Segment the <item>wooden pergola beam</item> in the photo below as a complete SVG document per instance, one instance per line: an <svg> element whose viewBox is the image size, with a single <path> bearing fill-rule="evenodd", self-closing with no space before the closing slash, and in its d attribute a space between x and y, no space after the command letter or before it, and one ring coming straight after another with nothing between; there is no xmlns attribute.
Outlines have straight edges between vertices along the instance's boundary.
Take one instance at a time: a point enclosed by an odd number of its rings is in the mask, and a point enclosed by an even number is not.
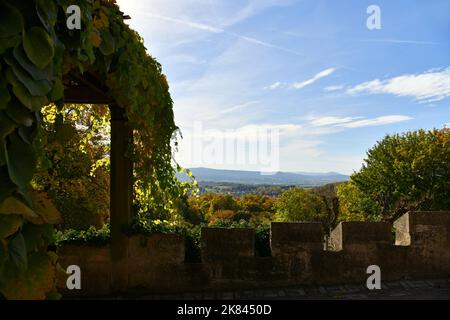
<svg viewBox="0 0 450 320"><path fill-rule="evenodd" d="M91 104L108 104L110 105L115 104L115 101L107 94L108 90L106 87L102 86L100 81L89 73L85 73L83 76L76 74L69 73L64 77L65 87L65 102L68 103Z"/></svg>
<svg viewBox="0 0 450 320"><path fill-rule="evenodd" d="M133 133L124 114L124 109L114 104L110 105L111 115L111 131L110 176L110 215L111 237L111 256L113 263L113 277L112 282L113 290L117 292L125 292L128 286L128 237L126 233L126 228L130 226L133 218L132 206L133 200L133 166L131 158L127 156L131 150Z"/></svg>
<svg viewBox="0 0 450 320"><path fill-rule="evenodd" d="M128 288L128 238L126 230L131 224L133 216L132 208L133 198L133 164L131 158L127 155L131 150L133 138L133 133L132 129L129 125L125 113L125 109L118 106L115 102L107 93L107 89L101 85L99 81L89 74L85 74L81 77L76 75L69 75L64 78L65 88L65 103L84 104L105 104L109 105L111 114L111 135L110 158L110 217L111 239L112 277L111 281L112 289L117 292L125 292Z"/></svg>

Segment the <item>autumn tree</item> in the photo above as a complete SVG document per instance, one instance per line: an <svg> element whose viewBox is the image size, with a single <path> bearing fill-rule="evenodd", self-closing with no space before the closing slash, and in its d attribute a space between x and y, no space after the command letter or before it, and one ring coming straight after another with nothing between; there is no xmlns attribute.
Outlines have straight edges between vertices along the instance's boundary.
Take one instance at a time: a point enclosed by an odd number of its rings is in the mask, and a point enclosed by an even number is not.
<svg viewBox="0 0 450 320"><path fill-rule="evenodd" d="M289 221L308 222L315 221L324 223L325 225L329 224L328 219L326 204L321 197L313 193L309 190L301 188L292 188L282 193L276 205L276 220L281 221Z"/></svg>
<svg viewBox="0 0 450 320"><path fill-rule="evenodd" d="M369 150L362 169L351 177L356 187L365 195L371 198L378 205L378 212L374 213L382 220L394 220L406 212L412 210L450 210L450 129L445 128L441 129L434 129L429 131L421 130L410 132L404 134L388 135Z"/></svg>
<svg viewBox="0 0 450 320"><path fill-rule="evenodd" d="M353 181L337 185L337 196L339 200L339 213L337 218L337 222L348 221L359 221L378 220L379 205L359 189Z"/></svg>

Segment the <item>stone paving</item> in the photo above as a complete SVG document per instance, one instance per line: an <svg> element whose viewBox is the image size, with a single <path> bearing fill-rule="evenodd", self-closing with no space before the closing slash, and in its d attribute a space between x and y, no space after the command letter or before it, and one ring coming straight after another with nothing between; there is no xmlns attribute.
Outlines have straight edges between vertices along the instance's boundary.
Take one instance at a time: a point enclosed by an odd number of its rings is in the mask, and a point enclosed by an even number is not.
<svg viewBox="0 0 450 320"><path fill-rule="evenodd" d="M235 291L194 293L189 293L174 295L149 295L141 296L137 299L168 300L249 300L255 299L262 300L324 300L360 300L364 299L381 300L411 300L416 299L439 300L450 300L450 278L446 279L418 280L409 280L389 282L382 284L381 290L369 290L363 285L318 286L313 287L309 286L272 289L239 290Z"/></svg>

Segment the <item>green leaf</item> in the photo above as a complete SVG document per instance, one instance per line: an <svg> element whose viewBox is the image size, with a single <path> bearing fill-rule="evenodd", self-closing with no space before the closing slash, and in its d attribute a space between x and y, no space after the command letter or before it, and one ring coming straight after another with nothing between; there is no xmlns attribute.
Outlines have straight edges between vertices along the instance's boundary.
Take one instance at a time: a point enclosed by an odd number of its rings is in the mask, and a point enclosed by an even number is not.
<svg viewBox="0 0 450 320"><path fill-rule="evenodd" d="M36 213L20 200L12 196L11 196L3 200L0 204L0 215L20 215L28 219L37 219L39 218Z"/></svg>
<svg viewBox="0 0 450 320"><path fill-rule="evenodd" d="M48 252L39 251L31 254L28 259L28 267L26 271L15 277L7 279L2 288L2 292L7 299L14 300L42 300L46 298L47 294L53 290L55 282L56 272L56 267Z"/></svg>
<svg viewBox="0 0 450 320"><path fill-rule="evenodd" d="M21 84L15 75L11 67L10 67L6 69L5 78L7 82L8 83L12 85L13 86Z"/></svg>
<svg viewBox="0 0 450 320"><path fill-rule="evenodd" d="M22 225L23 220L21 216L17 215L0 215L0 240L5 239L13 234L17 232Z"/></svg>
<svg viewBox="0 0 450 320"><path fill-rule="evenodd" d="M24 238L21 232L19 232L9 240L8 249L10 260L20 272L26 271L28 266L26 245Z"/></svg>
<svg viewBox="0 0 450 320"><path fill-rule="evenodd" d="M0 166L4 166L6 163L6 153L5 149L4 140L0 140Z"/></svg>
<svg viewBox="0 0 450 320"><path fill-rule="evenodd" d="M36 126L28 127L23 127L23 126L19 128L18 133L22 140L27 143L30 144L32 143L34 138L36 135Z"/></svg>
<svg viewBox="0 0 450 320"><path fill-rule="evenodd" d="M51 82L47 80L34 80L31 76L15 59L11 58L5 58L5 60L11 67L14 73L17 78L28 90L32 96L43 96L50 92L52 88Z"/></svg>
<svg viewBox="0 0 450 320"><path fill-rule="evenodd" d="M28 57L38 68L43 69L50 63L53 57L54 53L54 47L51 39L47 32L43 28L39 27L31 27L25 34L23 41L24 50Z"/></svg>
<svg viewBox="0 0 450 320"><path fill-rule="evenodd" d="M0 113L0 140L3 141L5 141L3 139L12 132L13 132L16 126L16 124L12 121L10 119L5 113L1 112Z"/></svg>
<svg viewBox="0 0 450 320"><path fill-rule="evenodd" d="M52 201L45 192L38 191L34 191L30 193L33 206L34 213L38 214L38 218L27 219L34 224L54 224L63 223L63 221L60 213Z"/></svg>
<svg viewBox="0 0 450 320"><path fill-rule="evenodd" d="M71 124L67 123L63 123L63 124L56 126L55 124L56 130L56 137L57 141L58 141L64 145L66 142L73 138L76 133L76 129Z"/></svg>
<svg viewBox="0 0 450 320"><path fill-rule="evenodd" d="M13 86L13 92L15 95L20 101L25 106L32 111L37 111L41 109L42 107L48 103L48 100L46 96L34 96L30 94L30 93L25 86L20 83L16 84L18 85Z"/></svg>
<svg viewBox="0 0 450 320"><path fill-rule="evenodd" d="M21 43L22 39L22 37L17 35L18 36L13 36L6 38L0 38L0 54L3 54L7 49L15 47Z"/></svg>
<svg viewBox="0 0 450 320"><path fill-rule="evenodd" d="M4 200L10 196L17 188L14 183L10 180L7 167L6 165L0 167L0 204L2 204Z"/></svg>
<svg viewBox="0 0 450 320"><path fill-rule="evenodd" d="M11 181L17 185L21 191L25 192L28 188L34 172L36 164L36 155L33 146L26 143L15 133L8 135L9 141L6 146L6 161L8 166L8 170Z"/></svg>
<svg viewBox="0 0 450 320"><path fill-rule="evenodd" d="M5 247L4 246L4 241L3 243L0 239L0 285L1 287L1 283L5 280L2 279L3 273L3 267L6 261L7 261L8 255Z"/></svg>
<svg viewBox="0 0 450 320"><path fill-rule="evenodd" d="M18 46L14 48L13 52L13 56L22 67L23 68L36 80L50 80L51 75L52 71L51 64L49 64L46 68L42 69L37 68L28 58L22 46Z"/></svg>
<svg viewBox="0 0 450 320"><path fill-rule="evenodd" d="M53 1L43 0L37 0L36 3L36 11L42 23L46 28L49 31L53 28L57 20L57 16L58 12L56 7Z"/></svg>
<svg viewBox="0 0 450 320"><path fill-rule="evenodd" d="M9 38L18 34L22 32L24 24L23 17L19 10L7 3L1 0L0 5L0 38L5 38ZM5 40L1 39L0 42L1 43Z"/></svg>
<svg viewBox="0 0 450 320"><path fill-rule="evenodd" d="M34 116L27 108L23 106L19 102L14 104L12 103L9 104L7 109L6 110L7 115L18 124L28 127L32 126L32 125L34 121Z"/></svg>
<svg viewBox="0 0 450 320"><path fill-rule="evenodd" d="M47 300L59 300L63 297L62 296L59 292L55 291L53 291L48 293L47 292L46 299Z"/></svg>
<svg viewBox="0 0 450 320"><path fill-rule="evenodd" d="M2 110L6 109L6 107L11 98L10 93L9 95L9 90L6 88L0 87L0 110Z"/></svg>
<svg viewBox="0 0 450 320"><path fill-rule="evenodd" d="M59 78L55 80L55 81L52 89L48 96L49 100L52 101L57 101L62 99L63 97L64 91L64 87L62 82Z"/></svg>
<svg viewBox="0 0 450 320"><path fill-rule="evenodd" d="M106 56L111 55L115 50L115 46L114 39L109 30L110 29L102 29L100 32L101 38L102 40L99 48L102 54Z"/></svg>
<svg viewBox="0 0 450 320"><path fill-rule="evenodd" d="M39 250L40 247L47 244L44 240L45 233L48 233L48 228L52 229L52 225L35 225L31 223L25 223L22 228L22 233L24 237L28 253L34 251Z"/></svg>

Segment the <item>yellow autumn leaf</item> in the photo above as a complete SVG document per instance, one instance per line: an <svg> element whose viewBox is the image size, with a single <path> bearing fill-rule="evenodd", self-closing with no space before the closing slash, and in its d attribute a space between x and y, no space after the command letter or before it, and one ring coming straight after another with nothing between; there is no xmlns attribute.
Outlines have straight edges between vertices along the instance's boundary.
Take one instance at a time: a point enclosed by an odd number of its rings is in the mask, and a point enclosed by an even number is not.
<svg viewBox="0 0 450 320"><path fill-rule="evenodd" d="M101 42L101 38L99 33L95 28L90 34L90 40L93 46L98 48L99 47Z"/></svg>
<svg viewBox="0 0 450 320"><path fill-rule="evenodd" d="M37 219L27 219L35 224L55 224L62 223L63 221L60 213L54 204L52 200L48 197L47 193L39 191L34 191L31 193L31 197L33 204L34 211L38 217Z"/></svg>
<svg viewBox="0 0 450 320"><path fill-rule="evenodd" d="M104 12L101 11L97 14L99 15L94 16L93 23L94 28L99 29L99 30L105 28L109 26L109 22L108 18Z"/></svg>
<svg viewBox="0 0 450 320"><path fill-rule="evenodd" d="M160 81L164 89L167 90L169 89L169 85L166 77L163 73L160 77Z"/></svg>
<svg viewBox="0 0 450 320"><path fill-rule="evenodd" d="M31 209L26 205L16 198L11 196L11 197L6 198L0 205L0 214L4 214L8 215L13 214L22 215L24 218L29 219L34 219L39 218L37 214Z"/></svg>
<svg viewBox="0 0 450 320"><path fill-rule="evenodd" d="M56 277L56 266L51 257L46 252L37 252L29 256L28 267L25 273L16 276L12 278L8 278L2 287L2 292L5 297L10 300L42 300L46 299L46 294L54 288Z"/></svg>

